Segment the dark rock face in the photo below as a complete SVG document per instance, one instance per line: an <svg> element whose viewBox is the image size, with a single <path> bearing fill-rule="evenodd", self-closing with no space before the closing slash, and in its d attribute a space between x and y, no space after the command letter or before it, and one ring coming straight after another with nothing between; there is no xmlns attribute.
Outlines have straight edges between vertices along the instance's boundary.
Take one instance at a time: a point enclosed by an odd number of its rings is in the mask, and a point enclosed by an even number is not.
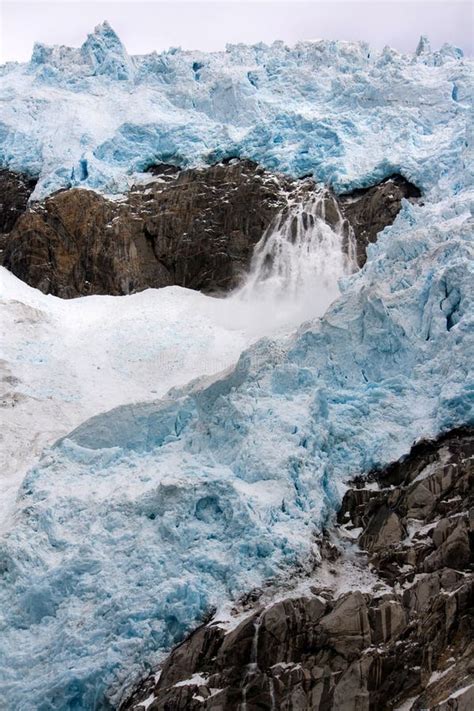
<svg viewBox="0 0 474 711"><path fill-rule="evenodd" d="M377 235L385 227L393 223L400 209L402 199L417 200L421 195L420 190L400 175L394 175L375 186L365 189L356 190L338 197L342 214L347 218L353 229L356 236L356 257L358 265L362 267L366 260L366 252L368 244L376 241Z"/></svg>
<svg viewBox="0 0 474 711"><path fill-rule="evenodd" d="M249 266L254 247L277 214L288 207L288 196L301 201L317 188L312 180L297 180L270 173L248 160L234 160L205 168L180 171L174 166L162 164L148 169L157 179L145 186L137 186L121 201L111 201L91 191L76 189L58 192L28 210L17 222L5 240L4 265L22 280L44 292L67 298L91 294L117 295L174 284L209 292L227 291L237 286ZM352 224L356 241L359 264L365 262L365 244L376 237L376 230L392 222L400 207L401 196L417 190L400 177L367 190L350 201L347 196L340 200L327 190L325 201L325 218L332 225L345 218L346 246ZM369 225L375 220L376 228Z"/></svg>
<svg viewBox="0 0 474 711"><path fill-rule="evenodd" d="M172 652L164 664L158 682L150 676L121 707L121 711L142 709L141 700L152 697L148 711L237 711L277 710L291 711L379 711L396 708L409 701L405 708L420 711L424 709L471 709L474 698L474 650L472 622L472 520L468 512L473 503L474 430L456 430L436 441L418 444L407 457L383 471L372 474L370 485L360 480L345 495L333 537L340 549L343 537L358 538L359 551L348 552L347 542L340 552L339 563L346 555L367 556L366 564L380 577L369 592L352 591L339 596L317 585L317 571L310 593L268 604L243 605L248 614L229 632L212 622L202 626Z"/></svg>
<svg viewBox="0 0 474 711"><path fill-rule="evenodd" d="M11 231L20 216L26 209L28 200L37 182L34 178L5 169L0 169L0 240L4 239L4 234Z"/></svg>
<svg viewBox="0 0 474 711"><path fill-rule="evenodd" d="M193 169L173 175L168 166L157 167L161 178L143 187L137 187L121 202L111 201L91 191L74 189L57 193L26 213L11 234L5 252L4 265L21 279L45 292L66 298L90 294L124 294L152 287L159 287L175 284L201 290L228 290L237 284L241 272L247 268L254 246L276 213L285 206L281 189L290 189L292 181L271 176L250 162L241 161L233 165L217 165L207 169Z"/></svg>

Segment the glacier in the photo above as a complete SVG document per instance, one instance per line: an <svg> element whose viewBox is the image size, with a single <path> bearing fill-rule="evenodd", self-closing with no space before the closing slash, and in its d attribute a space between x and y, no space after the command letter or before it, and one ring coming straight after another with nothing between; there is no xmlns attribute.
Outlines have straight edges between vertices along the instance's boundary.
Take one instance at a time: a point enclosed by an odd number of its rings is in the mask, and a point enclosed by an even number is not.
<svg viewBox="0 0 474 711"><path fill-rule="evenodd" d="M244 349L237 362L220 374L178 385L157 401L128 402L84 422L46 451L23 479L10 531L0 540L0 690L9 710L107 709L116 707L124 689L155 664L165 652L214 608L263 583L311 573L320 558L315 535L334 513L349 477L384 465L407 452L414 441L473 421L473 169L471 128L472 62L449 45L434 53L423 40L412 57L388 49L375 53L362 43L314 42L287 48L283 44L231 47L224 53L170 52L130 58L109 25L102 25L80 49L36 47L29 65L6 65L1 71L0 163L40 175L35 199L59 188L78 185L120 195L151 162L162 160L188 165L238 155L254 158L268 167L298 175L309 172L338 191L362 186L398 170L424 190L420 204L405 202L395 222L378 236L361 271L340 276L340 294L320 318L317 302L297 330L261 339ZM16 288L7 277L6 290Z"/></svg>
<svg viewBox="0 0 474 711"><path fill-rule="evenodd" d="M224 52L206 53L175 48L159 53L131 57L107 22L98 26L79 49L36 44L29 64L9 63L0 68L0 164L40 177L33 198L40 198L56 190L73 186L87 187L111 194L122 194L150 164L165 161L181 166L200 165L233 156L248 157L271 169L298 176L310 174L339 191L370 185L397 171L424 190L433 188L454 189L472 177L472 161L467 161L466 144L471 145L472 61L448 44L433 52L424 38L413 55L403 55L388 47L377 52L364 43L320 41L304 42L288 48L281 42L251 46L231 45Z"/></svg>
<svg viewBox="0 0 474 711"><path fill-rule="evenodd" d="M46 453L26 477L21 488L13 527L1 543L0 611L0 674L2 694L12 709L113 709L122 691L215 606L269 580L311 571L319 556L314 534L334 511L349 476L386 464L407 451L415 440L472 421L473 385L472 371L473 333L472 209L474 198L472 189L428 207L406 204L395 225L383 232L363 271L344 279L343 292L322 318L303 324L295 334L262 340L243 352L236 366L208 383L194 382L158 401L126 405L88 420Z"/></svg>

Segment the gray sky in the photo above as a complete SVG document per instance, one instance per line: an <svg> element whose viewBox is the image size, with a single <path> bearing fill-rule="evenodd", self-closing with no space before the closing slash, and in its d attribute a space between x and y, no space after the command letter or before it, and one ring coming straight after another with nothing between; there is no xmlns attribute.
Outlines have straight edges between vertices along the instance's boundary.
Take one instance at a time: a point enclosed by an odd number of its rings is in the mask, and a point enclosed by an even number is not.
<svg viewBox="0 0 474 711"><path fill-rule="evenodd" d="M299 40L320 38L356 40L363 39L379 49L388 44L401 51L413 51L421 34L427 34L434 49L447 40L461 47L466 54L474 54L473 13L474 0L283 0L279 2L274 0L130 0L119 2L112 0L85 1L69 0L0 0L0 62L11 60L25 61L29 59L34 41L79 46L97 23L107 19L119 35L130 53L137 54L179 46L188 49L216 50L224 48L226 43L283 40L290 44Z"/></svg>

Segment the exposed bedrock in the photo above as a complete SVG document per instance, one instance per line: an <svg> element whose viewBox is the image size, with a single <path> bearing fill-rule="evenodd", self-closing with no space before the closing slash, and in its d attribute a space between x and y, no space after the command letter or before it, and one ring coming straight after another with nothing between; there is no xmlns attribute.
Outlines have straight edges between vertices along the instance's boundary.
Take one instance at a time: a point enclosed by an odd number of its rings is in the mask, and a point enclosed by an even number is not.
<svg viewBox="0 0 474 711"><path fill-rule="evenodd" d="M142 709L141 701L147 699L147 711L255 711L259 710L312 711L379 711L401 707L415 711L430 709L466 711L474 706L474 651L472 631L472 530L474 431L456 430L434 442L421 442L401 461L365 480L359 479L347 492L332 533L322 547L336 572L343 570L348 557L372 568L375 580L368 593L356 590L340 595L318 584L318 571L302 595L264 602L257 591L253 603L240 606L241 622L225 629L214 620L202 626L172 652L163 665L159 678L150 675L121 707L121 711Z"/></svg>
<svg viewBox="0 0 474 711"><path fill-rule="evenodd" d="M210 292L227 291L237 286L249 266L254 246L277 213L286 208L289 200L301 200L316 189L312 179L298 180L268 172L251 161L235 159L209 167L178 171L164 163L149 170L155 179L143 186L136 186L120 201L113 201L89 190L75 189L58 192L39 204L33 204L17 222L6 240L3 264L22 280L44 292L67 298L90 294L122 294L174 284ZM377 186L337 198L328 190L325 202L325 218L332 226L345 217L344 229L349 233L351 223L356 238L358 264L364 264L367 243L376 239L377 232L393 221L400 208L402 198L419 196L419 191L402 177L394 176Z"/></svg>
<svg viewBox="0 0 474 711"><path fill-rule="evenodd" d="M36 183L36 179L20 173L16 173L6 169L0 168L0 250L2 246L1 242L5 239L5 233L11 232L20 215L26 210L29 198L35 187Z"/></svg>
<svg viewBox="0 0 474 711"><path fill-rule="evenodd" d="M376 241L377 234L388 225L392 224L400 209L402 198L413 200L421 196L420 190L400 175L395 175L375 186L364 189L356 190L338 197L339 205L342 213L352 226L356 240L356 257L359 266L363 266L366 260L366 252L368 244Z"/></svg>

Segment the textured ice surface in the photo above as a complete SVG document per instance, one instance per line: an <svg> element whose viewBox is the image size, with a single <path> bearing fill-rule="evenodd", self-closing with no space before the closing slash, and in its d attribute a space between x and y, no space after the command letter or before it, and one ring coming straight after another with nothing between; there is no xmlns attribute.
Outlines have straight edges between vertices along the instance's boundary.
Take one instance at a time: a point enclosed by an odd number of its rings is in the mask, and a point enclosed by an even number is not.
<svg viewBox="0 0 474 711"><path fill-rule="evenodd" d="M289 332L307 318L321 315L338 294L338 277L351 271L351 263L341 250L342 230L334 231L320 219L321 203L318 195L304 208L296 203L261 239L247 283L226 299L214 298L177 286L121 297L98 296L68 300L47 296L23 283L0 266L0 402L3 407L0 458L0 534L9 529L17 491L25 473L36 461L42 450L89 417L119 405L135 401L152 400L164 395L172 386L183 385L198 376L212 375L234 364L243 350L260 337ZM297 219L298 239L293 243L285 239ZM303 229L304 220L310 220L312 227L306 233Z"/></svg>
<svg viewBox="0 0 474 711"><path fill-rule="evenodd" d="M3 695L13 709L107 708L103 694L116 693L185 633L208 608L298 564L307 569L316 555L311 533L336 504L346 477L382 464L406 452L414 440L472 420L472 262L472 190L434 204L415 206L405 204L401 215L372 248L366 268L346 280L344 292L322 319L305 324L295 335L261 341L243 353L235 369L206 387L194 385L158 402L124 406L86 422L45 455L25 480L18 503L15 526L1 547L0 610L0 675Z"/></svg>
<svg viewBox="0 0 474 711"><path fill-rule="evenodd" d="M0 454L0 533L8 528L17 490L26 471L38 458L42 450L92 415L125 403L161 397L172 386L183 385L195 376L215 373L235 363L242 350L258 337L258 332L246 329L243 314L237 323L229 323L224 300L216 300L194 291L173 287L122 297L103 296L64 300L45 295L21 282L0 266L0 395L2 424Z"/></svg>
<svg viewBox="0 0 474 711"><path fill-rule="evenodd" d="M122 689L190 628L210 607L298 566L309 570L318 553L311 536L335 507L347 477L399 457L417 439L472 420L473 282L472 149L468 126L471 65L450 47L432 54L423 41L414 57L402 57L390 50L374 55L364 44L308 43L289 49L282 45L230 48L227 53L209 55L177 51L131 59L105 26L81 50L36 48L31 65L6 67L1 78L3 162L41 172L40 194L70 182L112 190L122 190L132 170L158 159L191 163L235 152L294 173L311 172L339 188L363 184L398 169L424 189L423 205L405 203L395 223L380 235L363 270L343 280L343 292L322 318L307 322L294 334L262 340L243 352L236 367L207 384L195 383L154 402L125 405L87 421L43 456L26 477L17 504L14 525L0 546L0 690L9 710L100 709L116 702Z"/></svg>
<svg viewBox="0 0 474 711"><path fill-rule="evenodd" d="M320 41L300 43L291 49L282 43L229 46L225 52L208 53L173 50L131 58L109 25L99 25L80 48L35 46L30 63L0 66L0 164L40 175L35 197L72 184L114 193L123 191L139 171L159 160L184 165L199 164L234 155L252 158L268 167L298 175L312 173L319 180L340 189L368 184L398 171L426 190L435 184L455 190L472 168L466 161L467 124L472 90L472 61L462 57L462 52L448 45L433 53L423 40L414 55L401 55L388 48L379 52L362 43Z"/></svg>

